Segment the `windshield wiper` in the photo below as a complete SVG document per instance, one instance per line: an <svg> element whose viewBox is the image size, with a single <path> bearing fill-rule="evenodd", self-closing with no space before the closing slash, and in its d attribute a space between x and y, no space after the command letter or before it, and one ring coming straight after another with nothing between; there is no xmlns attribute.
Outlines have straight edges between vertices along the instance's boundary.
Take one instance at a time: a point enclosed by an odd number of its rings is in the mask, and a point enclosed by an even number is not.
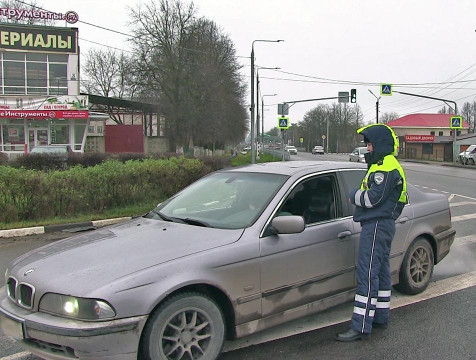
<svg viewBox="0 0 476 360"><path fill-rule="evenodd" d="M174 219L165 215L159 211L155 209L154 209L150 211L157 215L163 220L170 222L174 222Z"/></svg>
<svg viewBox="0 0 476 360"><path fill-rule="evenodd" d="M206 222L200 220L188 218L183 219L181 218L179 219L186 223L192 225L196 225L205 227L209 227L213 228L213 226L212 226Z"/></svg>

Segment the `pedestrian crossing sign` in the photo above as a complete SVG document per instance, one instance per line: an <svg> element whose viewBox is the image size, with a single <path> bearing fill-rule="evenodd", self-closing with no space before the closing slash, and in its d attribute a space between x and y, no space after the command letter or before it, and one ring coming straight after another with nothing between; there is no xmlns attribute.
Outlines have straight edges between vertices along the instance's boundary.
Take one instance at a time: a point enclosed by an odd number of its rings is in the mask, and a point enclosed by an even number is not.
<svg viewBox="0 0 476 360"><path fill-rule="evenodd" d="M381 84L381 95L390 96L392 95L392 85L390 84Z"/></svg>
<svg viewBox="0 0 476 360"><path fill-rule="evenodd" d="M290 126L289 117L278 117L278 129L283 129L281 130L288 129L289 129Z"/></svg>
<svg viewBox="0 0 476 360"><path fill-rule="evenodd" d="M450 126L451 129L461 129L463 124L463 121L461 116L453 116L455 117L451 117L451 121Z"/></svg>

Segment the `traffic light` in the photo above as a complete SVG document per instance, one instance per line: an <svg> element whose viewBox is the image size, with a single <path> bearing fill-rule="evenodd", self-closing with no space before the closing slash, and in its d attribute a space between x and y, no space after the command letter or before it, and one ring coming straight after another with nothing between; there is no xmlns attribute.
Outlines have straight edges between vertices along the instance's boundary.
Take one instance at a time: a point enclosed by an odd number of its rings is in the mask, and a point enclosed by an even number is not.
<svg viewBox="0 0 476 360"><path fill-rule="evenodd" d="M356 103L356 89L351 89L350 98L350 102L352 103Z"/></svg>

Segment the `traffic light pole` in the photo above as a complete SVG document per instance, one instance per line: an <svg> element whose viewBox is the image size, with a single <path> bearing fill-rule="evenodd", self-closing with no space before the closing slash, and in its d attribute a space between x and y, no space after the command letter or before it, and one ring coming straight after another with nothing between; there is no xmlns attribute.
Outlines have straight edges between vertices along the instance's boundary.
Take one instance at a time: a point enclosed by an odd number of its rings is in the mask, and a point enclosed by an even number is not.
<svg viewBox="0 0 476 360"><path fill-rule="evenodd" d="M439 98L421 95L403 92L398 91L394 91L392 92L397 93L405 95L417 97L429 99L442 101L446 103L450 103L454 104L454 111L456 116L457 114L457 105L455 101ZM455 164L457 160L456 147L456 137L457 129L453 129L453 142L452 146L453 150L453 161Z"/></svg>

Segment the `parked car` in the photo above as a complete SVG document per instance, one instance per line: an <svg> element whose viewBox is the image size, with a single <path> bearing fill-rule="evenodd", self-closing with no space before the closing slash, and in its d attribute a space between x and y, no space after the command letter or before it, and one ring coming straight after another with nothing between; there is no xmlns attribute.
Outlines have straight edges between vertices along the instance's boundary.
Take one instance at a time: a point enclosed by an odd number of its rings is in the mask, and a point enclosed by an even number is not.
<svg viewBox="0 0 476 360"><path fill-rule="evenodd" d="M72 151L68 145L38 145L40 146L36 146L31 150L30 154L40 154L59 155L66 155Z"/></svg>
<svg viewBox="0 0 476 360"><path fill-rule="evenodd" d="M24 254L9 264L5 274L6 286L0 289L0 328L5 334L15 338L32 353L45 359L181 359L214 360L219 354L225 338L238 338L354 299L356 256L361 228L352 219L353 208L346 196L352 188L358 187L366 172L366 165L352 163L309 161L266 163L219 171L202 178L159 205L148 214L125 223L75 235ZM396 224L396 233L390 256L393 283L404 293L416 294L425 290L432 276L434 266L448 254L455 235L447 198L443 194L425 193L408 184L408 202Z"/></svg>
<svg viewBox="0 0 476 360"><path fill-rule="evenodd" d="M311 152L313 154L324 154L324 150L323 146L316 146L318 145L314 146L314 147Z"/></svg>
<svg viewBox="0 0 476 360"><path fill-rule="evenodd" d="M470 145L467 149L459 154L458 157L459 162L466 165L470 164L475 165L476 149L476 145Z"/></svg>
<svg viewBox="0 0 476 360"><path fill-rule="evenodd" d="M349 161L353 162L352 161L364 163L366 162L365 158L365 154L368 152L367 147L356 147L349 155Z"/></svg>
<svg viewBox="0 0 476 360"><path fill-rule="evenodd" d="M285 150L289 152L290 155L297 155L297 150L295 146L287 145L285 148Z"/></svg>

